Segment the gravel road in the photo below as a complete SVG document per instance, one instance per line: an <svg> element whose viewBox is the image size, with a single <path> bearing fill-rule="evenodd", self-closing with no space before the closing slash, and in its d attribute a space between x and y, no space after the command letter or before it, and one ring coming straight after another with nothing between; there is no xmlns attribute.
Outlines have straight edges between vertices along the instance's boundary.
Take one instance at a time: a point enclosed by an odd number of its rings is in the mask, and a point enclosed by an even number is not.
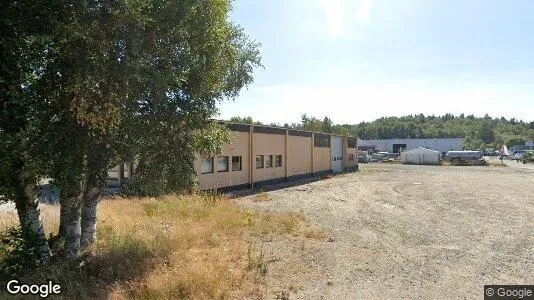
<svg viewBox="0 0 534 300"><path fill-rule="evenodd" d="M360 166L361 172L337 176L333 178L269 192L271 201L255 202L255 195L235 199L237 203L246 207L261 210L304 213L313 227L323 229L327 236L316 238L297 236L288 238L276 237L260 240L269 261L264 292L268 298L284 297L292 299L391 299L400 298L423 299L482 299L484 284L534 284L534 174L508 167L405 166L375 163Z"/></svg>

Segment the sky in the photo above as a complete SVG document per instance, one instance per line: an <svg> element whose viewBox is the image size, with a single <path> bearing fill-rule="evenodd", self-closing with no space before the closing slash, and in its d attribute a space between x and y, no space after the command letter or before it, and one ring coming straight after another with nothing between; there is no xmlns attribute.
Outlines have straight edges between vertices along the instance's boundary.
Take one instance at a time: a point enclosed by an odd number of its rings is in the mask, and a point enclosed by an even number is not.
<svg viewBox="0 0 534 300"><path fill-rule="evenodd" d="M230 20L244 28L246 35L260 44L263 68L254 70L254 82L242 90L237 99L220 103L220 119L228 119L233 116L250 116L255 120L267 123L297 123L303 113L320 118L327 116L336 123L354 124L382 117L415 114L427 114L442 115L446 113L499 117L534 120L534 1L528 0L401 0L235 0Z"/></svg>

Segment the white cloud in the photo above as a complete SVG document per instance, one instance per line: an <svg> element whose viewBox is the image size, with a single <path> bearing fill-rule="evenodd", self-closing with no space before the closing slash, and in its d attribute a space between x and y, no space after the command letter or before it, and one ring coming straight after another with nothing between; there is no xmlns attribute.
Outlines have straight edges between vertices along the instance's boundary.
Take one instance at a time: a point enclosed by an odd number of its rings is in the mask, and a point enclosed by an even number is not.
<svg viewBox="0 0 534 300"><path fill-rule="evenodd" d="M362 2L356 13L355 18L359 21L365 24L369 24L371 20L371 12L374 2L374 0L362 0Z"/></svg>
<svg viewBox="0 0 534 300"><path fill-rule="evenodd" d="M362 39L361 35L354 32L354 20L367 25L371 23L371 12L374 4L374 0L361 0L357 2L350 0L321 0L322 7L324 12L326 29L328 36L335 38L355 38Z"/></svg>
<svg viewBox="0 0 534 300"><path fill-rule="evenodd" d="M329 36L334 37L342 37L344 33L343 18L343 9L342 0L322 0L323 9L325 14L326 30Z"/></svg>

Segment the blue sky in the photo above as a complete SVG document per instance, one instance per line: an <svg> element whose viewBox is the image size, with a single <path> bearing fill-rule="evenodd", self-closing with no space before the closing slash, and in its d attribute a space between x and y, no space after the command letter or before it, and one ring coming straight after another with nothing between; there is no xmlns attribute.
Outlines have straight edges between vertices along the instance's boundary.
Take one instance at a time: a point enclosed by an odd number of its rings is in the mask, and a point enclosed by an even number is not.
<svg viewBox="0 0 534 300"><path fill-rule="evenodd" d="M423 113L440 115L446 112L511 117L531 121L534 117L534 1L527 0L494 1L490 0L290 0L235 0L231 19L242 26L250 37L260 43L264 68L256 69L254 83L244 89L235 101L225 101L220 106L220 118L227 119L233 116L250 116L262 122L296 123L303 113L321 118L327 115L336 123L356 123L373 120L380 117Z"/></svg>

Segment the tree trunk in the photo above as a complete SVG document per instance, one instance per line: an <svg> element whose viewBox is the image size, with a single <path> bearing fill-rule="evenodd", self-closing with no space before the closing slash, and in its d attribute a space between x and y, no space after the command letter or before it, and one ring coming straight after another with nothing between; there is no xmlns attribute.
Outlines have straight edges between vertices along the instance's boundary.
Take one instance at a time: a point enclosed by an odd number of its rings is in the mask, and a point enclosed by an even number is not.
<svg viewBox="0 0 534 300"><path fill-rule="evenodd" d="M96 236L97 214L98 207L101 197L101 189L97 187L90 186L87 190L84 196L82 207L81 224L81 246L83 251L93 245L96 240Z"/></svg>
<svg viewBox="0 0 534 300"><path fill-rule="evenodd" d="M121 162L119 166L118 175L118 184L121 189L122 189L122 186L124 183L125 176L124 175L125 172L124 167L124 162Z"/></svg>
<svg viewBox="0 0 534 300"><path fill-rule="evenodd" d="M83 187L78 195L72 194L61 195L60 200L60 222L59 235L64 241L64 250L63 254L65 258L74 259L79 257L81 251L80 247L81 229L81 210L83 194Z"/></svg>
<svg viewBox="0 0 534 300"><path fill-rule="evenodd" d="M23 232L35 236L37 240L37 248L41 262L48 262L51 256L51 252L47 241L40 215L40 211L38 207L38 200L36 196L36 184L35 180L25 179L21 179L20 185L15 200L16 208L20 223Z"/></svg>

